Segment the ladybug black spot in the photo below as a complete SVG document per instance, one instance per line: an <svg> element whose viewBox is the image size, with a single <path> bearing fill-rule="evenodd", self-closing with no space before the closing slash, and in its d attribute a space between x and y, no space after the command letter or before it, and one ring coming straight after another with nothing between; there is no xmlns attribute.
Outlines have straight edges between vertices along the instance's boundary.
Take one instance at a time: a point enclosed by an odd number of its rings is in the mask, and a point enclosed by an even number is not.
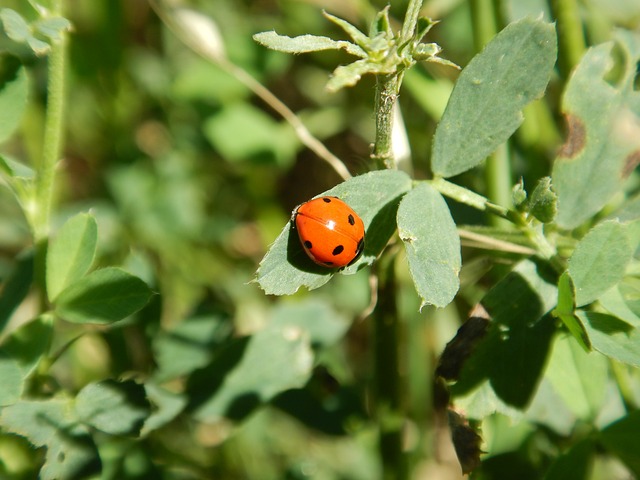
<svg viewBox="0 0 640 480"><path fill-rule="evenodd" d="M353 226L355 224L355 220L352 214L349 214L348 217L348 223Z"/></svg>
<svg viewBox="0 0 640 480"><path fill-rule="evenodd" d="M308 249L310 250L312 247L312 242L311 242L308 240L307 239L304 243L304 246Z"/></svg>
<svg viewBox="0 0 640 480"><path fill-rule="evenodd" d="M323 200L326 203L331 203L331 199L328 197L324 197Z"/></svg>
<svg viewBox="0 0 640 480"><path fill-rule="evenodd" d="M342 245L338 245L333 249L332 254L333 255L335 256L338 255L343 252L344 248L344 246Z"/></svg>

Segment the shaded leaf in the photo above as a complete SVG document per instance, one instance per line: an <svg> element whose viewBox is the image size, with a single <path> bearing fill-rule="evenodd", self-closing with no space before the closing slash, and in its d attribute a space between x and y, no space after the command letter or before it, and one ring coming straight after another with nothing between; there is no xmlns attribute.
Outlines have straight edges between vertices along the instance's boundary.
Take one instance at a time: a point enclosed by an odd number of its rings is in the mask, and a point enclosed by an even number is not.
<svg viewBox="0 0 640 480"><path fill-rule="evenodd" d="M421 183L404 196L399 206L397 218L399 235L405 246L410 270L416 289L422 300L421 307L429 304L441 307L448 305L453 299L459 288L458 274L461 267L460 240L448 207L441 194L427 183Z"/></svg>
<svg viewBox="0 0 640 480"><path fill-rule="evenodd" d="M293 327L303 329L307 332L311 344L316 348L326 347L335 344L346 332L351 324L345 316L338 313L325 302L310 300L300 302L278 304L271 313L269 322L270 328L276 328Z"/></svg>
<svg viewBox="0 0 640 480"><path fill-rule="evenodd" d="M75 478L78 473L97 456L95 447L89 437L87 428L79 423L72 406L72 399L55 399L22 401L2 409L0 415L0 422L5 430L25 437L36 447L46 447L45 463L39 473L39 478L43 480L55 480L65 478Z"/></svg>
<svg viewBox="0 0 640 480"><path fill-rule="evenodd" d="M162 330L154 338L152 346L157 367L154 377L155 382L163 382L190 373L199 368L206 366L211 360L216 347L229 338L232 331L233 325L225 316L209 315L185 319L170 330Z"/></svg>
<svg viewBox="0 0 640 480"><path fill-rule="evenodd" d="M637 64L640 60L640 36L629 32L617 31L618 54L623 56L620 62L620 79L615 86L607 81L607 76L614 65L613 53L614 43L610 42L590 48L582 58L569 80L564 95L562 106L568 125L568 136L555 161L552 174L554 187L558 195L558 225L568 229L577 227L598 212L621 188L626 178L640 161L640 102L637 90L634 86Z"/></svg>
<svg viewBox="0 0 640 480"><path fill-rule="evenodd" d="M452 387L452 393L457 396L466 394L488 381L498 398L506 404L519 408L526 406L533 396L545 366L555 328L554 318L547 314L554 305L557 298L552 276L544 263L536 264L528 259L519 263L514 270L510 273L485 295L482 302L491 319L489 330L483 340L480 341L468 361L464 363L459 381ZM478 389L478 394L485 395L488 401L492 401L482 389Z"/></svg>
<svg viewBox="0 0 640 480"><path fill-rule="evenodd" d="M433 172L438 176L448 177L467 171L480 163L502 143L507 140L523 121L522 110L532 100L541 97L549 80L556 57L556 37L553 25L529 17L509 25L496 36L461 72L435 134L432 157Z"/></svg>
<svg viewBox="0 0 640 480"><path fill-rule="evenodd" d="M576 306L580 307L592 302L624 278L625 269L633 254L626 231L626 225L613 221L607 221L596 226L581 239L568 262L568 271L575 285Z"/></svg>
<svg viewBox="0 0 640 480"><path fill-rule="evenodd" d="M32 373L37 366L42 356L47 354L49 350L53 333L53 319L48 315L43 315L22 325L17 329L11 332L10 336L5 339L0 350L15 360L25 378Z"/></svg>
<svg viewBox="0 0 640 480"><path fill-rule="evenodd" d="M556 339L550 358L546 376L550 381L555 390L567 406L576 417L586 421L594 421L604 402L608 377L608 366L606 358L596 352L587 353L575 342L569 337L563 335Z"/></svg>
<svg viewBox="0 0 640 480"><path fill-rule="evenodd" d="M557 457L544 477L544 480L565 480L569 478L573 480L585 480L590 478L590 468L593 462L593 456L597 447L591 439L586 439L571 446L568 450Z"/></svg>
<svg viewBox="0 0 640 480"><path fill-rule="evenodd" d="M3 281L2 289L0 291L0 332L3 331L15 309L20 305L28 293L32 283L34 266L33 259L33 251L28 251L18 255L16 264L14 269Z"/></svg>
<svg viewBox="0 0 640 480"><path fill-rule="evenodd" d="M75 401L75 410L79 419L87 425L112 435L137 435L140 431L144 421L149 415L149 406L143 386L139 385L132 381L120 382L108 380L100 382L87 384L78 394Z"/></svg>
<svg viewBox="0 0 640 480"><path fill-rule="evenodd" d="M194 416L202 421L215 422L225 417L237 420L243 419L255 408L285 390L302 387L310 377L313 365L313 355L308 337L302 329L292 326L275 326L258 332L250 337L241 339L228 346L224 352L218 355L212 364L191 378L190 385L192 403L191 408L195 410Z"/></svg>
<svg viewBox="0 0 640 480"><path fill-rule="evenodd" d="M123 319L139 310L146 305L152 294L149 288L141 279L115 267L109 267L92 272L63 290L58 297L55 306L56 314L68 321L78 323L110 323Z"/></svg>
<svg viewBox="0 0 640 480"><path fill-rule="evenodd" d="M575 288L573 282L569 273L565 271L560 277L558 283L558 298L557 305L553 312L556 317L560 318L571 334L582 347L585 351L589 351L591 347L588 336L584 327L574 313L576 307L575 302Z"/></svg>
<svg viewBox="0 0 640 480"><path fill-rule="evenodd" d="M67 287L78 280L87 273L93 262L96 250L97 238L97 224L94 217L90 214L82 213L68 220L60 229L50 244L47 252L46 267L46 273L47 293L50 300L55 301L56 297Z"/></svg>
<svg viewBox="0 0 640 480"><path fill-rule="evenodd" d="M404 172L393 170L373 171L353 178L319 195L328 195L337 196L350 205L363 220L365 227L365 245L363 253L355 263L340 271L350 275L366 265L370 265L377 257L386 245L395 230L395 218L398 204L403 194L411 188L411 180ZM316 265L306 255L300 243L296 232L288 222L263 259L257 272L256 280L265 293L277 295L294 294L301 286L310 289L318 288L326 283L336 271Z"/></svg>
<svg viewBox="0 0 640 480"><path fill-rule="evenodd" d="M617 456L632 470L636 476L640 476L640 457L638 454L638 446L637 441L640 428L640 411L634 411L625 417L615 422L608 426L601 432L600 439L609 452Z"/></svg>
<svg viewBox="0 0 640 480"><path fill-rule="evenodd" d="M143 427L140 433L141 436L145 436L154 431L162 427L171 421L186 407L188 400L185 394L175 393L165 389L152 382L147 382L144 386L146 393L148 399L155 408L151 414L146 419Z"/></svg>

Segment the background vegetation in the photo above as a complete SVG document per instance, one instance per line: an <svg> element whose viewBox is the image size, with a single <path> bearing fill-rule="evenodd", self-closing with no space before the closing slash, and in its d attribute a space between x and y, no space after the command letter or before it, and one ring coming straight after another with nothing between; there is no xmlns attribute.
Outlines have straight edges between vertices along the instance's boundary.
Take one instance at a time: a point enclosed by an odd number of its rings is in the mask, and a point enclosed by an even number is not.
<svg viewBox="0 0 640 480"><path fill-rule="evenodd" d="M457 167L431 142L460 72L444 64L420 63L405 73L399 102L403 116L393 144L400 168L416 180L449 177L451 182L415 188L406 176L366 177L362 184L350 183L302 142L292 127L251 89L246 73L268 87L355 176L374 170L370 146L375 139L375 77L366 74L357 85L331 94L324 89L331 71L354 58L334 50L293 56L271 51L253 40L254 33L273 30L291 37L308 33L346 40L345 31L322 15L322 8L365 30L386 3L373 0L225 0L184 2L218 27L221 42L195 43L214 52L195 52L169 7L136 0L0 0L0 166L5 184L0 190L0 473L3 478L147 478L295 479L460 478L461 468L478 478L632 478L640 475L640 377L637 233L639 121L640 8L634 0L541 1L427 0L421 13L439 21L424 39L444 48L440 56L463 67L506 25L525 17L558 23L558 60L543 98L525 106L522 126L481 168ZM418 263L396 238L374 267L334 276L321 288L279 297L263 292L298 285L287 277L255 283L256 269L298 204L339 184L342 193L357 195L358 189L403 194L438 190L449 198L433 210L444 218L435 229L417 205L402 201L403 241L410 227L437 244L450 210L463 242L460 287L453 303L421 288L409 266ZM466 158L467 139L501 120L476 117L465 135L454 128L443 144L466 154L447 153L453 158ZM599 151L573 171L552 170L556 156L572 157L583 150L585 139ZM617 46L596 49L572 90L566 82L587 49L613 39ZM372 292L393 315L390 331L370 317ZM538 78L531 60L544 57L543 46L508 77ZM392 30L399 30L409 1L391 1ZM536 89L526 81L519 110L545 89L546 77ZM460 333L438 367L438 358L472 311L470 328ZM568 110L587 122L587 128L562 117ZM455 184L485 196L468 198ZM395 209L383 224L394 231ZM478 105L463 98L471 113Z"/></svg>

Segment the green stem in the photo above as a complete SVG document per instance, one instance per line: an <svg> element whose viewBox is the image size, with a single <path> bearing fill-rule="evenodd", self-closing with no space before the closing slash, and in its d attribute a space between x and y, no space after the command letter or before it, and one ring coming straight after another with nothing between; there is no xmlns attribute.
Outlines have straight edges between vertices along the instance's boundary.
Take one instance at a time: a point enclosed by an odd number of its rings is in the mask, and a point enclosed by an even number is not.
<svg viewBox="0 0 640 480"><path fill-rule="evenodd" d="M379 436L379 447L383 468L383 480L400 480L408 478L408 464L402 448L402 433L404 418L401 396L403 382L400 374L399 359L400 343L401 339L396 300L397 285L395 275L395 252L388 247L376 264L376 270L378 281L378 301L373 315L375 347L374 351L375 385L375 401L376 415L380 431Z"/></svg>
<svg viewBox="0 0 640 480"><path fill-rule="evenodd" d="M399 91L401 80L401 74L380 75L376 77L376 100L375 104L376 114L376 137L373 152L371 156L376 163L378 168L396 169L397 165L394 156L392 146L392 138L394 107Z"/></svg>
<svg viewBox="0 0 640 480"><path fill-rule="evenodd" d="M528 238L540 257L550 261L553 266L560 271L564 271L564 267L557 257L557 253L553 246L549 244L546 238L539 230L535 228L518 212L493 203L483 196L438 177L427 181L442 194L458 202L469 206L478 210L487 212L495 215L516 225Z"/></svg>
<svg viewBox="0 0 640 480"><path fill-rule="evenodd" d="M46 246L49 232L53 198L55 170L59 160L61 150L63 131L65 71L66 57L66 35L63 31L60 39L52 41L51 50L48 60L48 92L42 155L41 161L37 167L35 186L35 209L33 217L33 231L36 248L35 263L35 280L40 287L42 303L46 303L45 270ZM63 16L63 0L53 0L51 16Z"/></svg>
<svg viewBox="0 0 640 480"><path fill-rule="evenodd" d="M577 0L549 0L549 4L552 14L556 21L556 26L558 38L558 63L561 75L564 80L568 78L572 70L579 62L586 49L586 46L579 12L579 8Z"/></svg>

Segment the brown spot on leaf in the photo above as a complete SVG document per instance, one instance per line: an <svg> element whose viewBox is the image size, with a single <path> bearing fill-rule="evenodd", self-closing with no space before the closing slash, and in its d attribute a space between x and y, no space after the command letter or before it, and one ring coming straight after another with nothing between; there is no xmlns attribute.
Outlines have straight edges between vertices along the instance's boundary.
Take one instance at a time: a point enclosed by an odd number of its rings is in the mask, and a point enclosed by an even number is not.
<svg viewBox="0 0 640 480"><path fill-rule="evenodd" d="M627 178L640 163L640 150L636 150L628 155L625 160L624 167L622 171L622 178Z"/></svg>
<svg viewBox="0 0 640 480"><path fill-rule="evenodd" d="M560 149L557 156L569 159L571 159L583 150L585 145L586 133L585 127L582 121L579 117L572 115L566 115L566 120L568 132L567 139Z"/></svg>

